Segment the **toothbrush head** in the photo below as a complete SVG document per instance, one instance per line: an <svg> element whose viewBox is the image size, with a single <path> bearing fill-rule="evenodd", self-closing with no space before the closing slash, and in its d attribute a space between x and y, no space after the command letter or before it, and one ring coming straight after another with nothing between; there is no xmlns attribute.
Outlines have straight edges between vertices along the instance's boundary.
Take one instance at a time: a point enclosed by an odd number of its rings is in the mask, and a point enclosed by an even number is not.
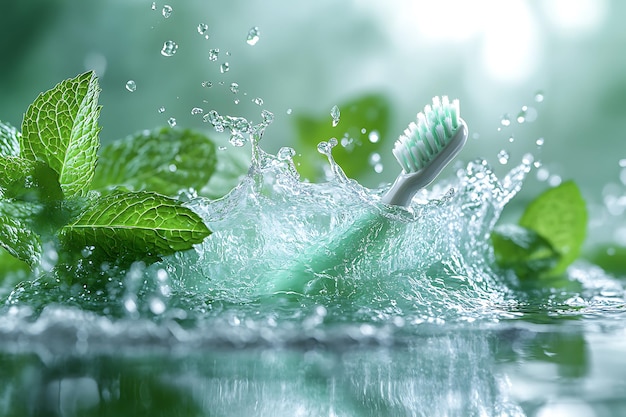
<svg viewBox="0 0 626 417"><path fill-rule="evenodd" d="M402 168L402 172L388 191L383 197L383 203L404 206L409 204L413 195L420 189L430 184L443 169L460 151L467 140L468 132L466 124L459 116L459 100L449 101L447 96L433 98L432 105L425 106L424 111L417 114L416 122L411 122L396 142L392 151Z"/></svg>
<svg viewBox="0 0 626 417"><path fill-rule="evenodd" d="M396 142L392 152L400 164L405 174L417 172L429 165L451 141L454 137L462 123L459 116L459 103L458 98L450 102L446 95L442 97L434 97L432 105L426 105L423 112L419 112L415 122L411 122Z"/></svg>

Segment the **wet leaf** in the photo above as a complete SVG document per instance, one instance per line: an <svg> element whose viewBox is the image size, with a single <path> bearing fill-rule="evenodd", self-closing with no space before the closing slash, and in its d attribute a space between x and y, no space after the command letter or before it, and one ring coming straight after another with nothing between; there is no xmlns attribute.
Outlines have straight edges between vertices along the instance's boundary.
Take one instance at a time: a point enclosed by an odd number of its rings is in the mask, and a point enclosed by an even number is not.
<svg viewBox="0 0 626 417"><path fill-rule="evenodd" d="M111 258L134 256L156 258L192 248L193 244L199 243L211 233L198 215L177 201L152 192L117 192L106 195L93 202L89 208L76 220L61 230L63 244L77 247L94 246L102 250Z"/></svg>
<svg viewBox="0 0 626 417"><path fill-rule="evenodd" d="M175 195L181 190L191 188L198 190L205 186L213 174L217 163L215 146L211 140L203 134L195 131L164 127L151 131L144 131L108 145L102 149L99 163L92 186L97 189L120 185L136 191L145 190L152 191L167 195Z"/></svg>
<svg viewBox="0 0 626 417"><path fill-rule="evenodd" d="M23 222L8 216L0 215L0 247L6 250L8 253L32 267L38 263L41 255L41 243L38 235L29 230Z"/></svg>
<svg viewBox="0 0 626 417"><path fill-rule="evenodd" d="M20 145L19 147L20 133L14 127L0 121L0 157L5 156L10 156L15 157L19 156Z"/></svg>
<svg viewBox="0 0 626 417"><path fill-rule="evenodd" d="M99 144L98 135L100 129L97 124L100 108L97 102L100 89L94 72L88 72L74 78L63 81L50 90L39 95L26 111L22 125L22 135L20 139L21 157L34 161L42 161L57 173L59 182L65 196L83 195L87 191L94 172Z"/></svg>
<svg viewBox="0 0 626 417"><path fill-rule="evenodd" d="M559 261L561 257L548 241L532 230L521 226L511 224L507 224L496 227L493 231L491 237L497 264L504 268L512 269L520 279L530 279L542 277L542 275L553 268Z"/></svg>
<svg viewBox="0 0 626 417"><path fill-rule="evenodd" d="M547 190L530 203L523 213L519 223L522 226L532 230L549 242L552 246L561 256L560 260L550 273L556 275L563 273L566 269L578 256L586 235L587 221L587 211L585 202L575 182L567 181L556 187Z"/></svg>

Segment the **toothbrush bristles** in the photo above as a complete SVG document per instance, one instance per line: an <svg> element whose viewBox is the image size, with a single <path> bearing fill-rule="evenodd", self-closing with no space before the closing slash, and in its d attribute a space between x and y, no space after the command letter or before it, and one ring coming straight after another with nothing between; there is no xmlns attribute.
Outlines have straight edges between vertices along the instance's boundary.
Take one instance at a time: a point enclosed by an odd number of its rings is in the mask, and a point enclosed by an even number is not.
<svg viewBox="0 0 626 417"><path fill-rule="evenodd" d="M459 103L457 99L450 101L447 96L433 98L432 105L426 105L423 112L419 112L416 117L416 122L411 122L396 142L392 151L405 173L417 172L429 164L434 158L450 141L459 127Z"/></svg>

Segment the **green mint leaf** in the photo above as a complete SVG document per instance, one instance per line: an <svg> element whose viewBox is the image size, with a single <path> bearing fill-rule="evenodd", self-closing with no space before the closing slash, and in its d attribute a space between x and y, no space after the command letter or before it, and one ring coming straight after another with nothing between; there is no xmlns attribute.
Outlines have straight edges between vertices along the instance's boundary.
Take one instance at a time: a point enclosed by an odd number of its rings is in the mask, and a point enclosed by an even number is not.
<svg viewBox="0 0 626 417"><path fill-rule="evenodd" d="M548 241L561 256L560 262L549 272L555 275L563 273L569 264L577 258L586 235L587 219L587 211L584 199L575 183L571 181L567 181L556 187L547 190L530 203L524 212L519 222L520 225L534 231Z"/></svg>
<svg viewBox="0 0 626 417"><path fill-rule="evenodd" d="M122 192L118 191L97 199L77 220L61 229L62 243L78 248L92 246L104 252L113 259L129 257L156 258L192 248L193 244L199 243L211 233L198 215L177 201L152 192Z"/></svg>
<svg viewBox="0 0 626 417"><path fill-rule="evenodd" d="M0 157L6 156L10 156L15 157L19 156L20 145L19 144L20 137L20 133L13 127L0 121Z"/></svg>
<svg viewBox="0 0 626 417"><path fill-rule="evenodd" d="M0 157L0 197L13 198L24 201L37 202L58 201L63 199L63 193L58 180L58 174L47 165L41 162L34 162L28 159L17 157Z"/></svg>
<svg viewBox="0 0 626 417"><path fill-rule="evenodd" d="M94 172L99 144L98 135L100 129L97 123L100 111L97 101L100 89L94 72L88 72L74 78L63 81L50 90L39 95L26 111L22 125L22 135L20 139L21 156L32 161L42 161L53 169L58 175L58 179L65 196L83 195L87 191Z"/></svg>
<svg viewBox="0 0 626 417"><path fill-rule="evenodd" d="M103 189L109 186L121 185L135 191L144 190L152 191L167 195L176 195L180 190L190 188L200 189L207 184L215 169L216 163L215 146L211 140L201 133L190 130L174 129L165 127L152 131L146 131L133 135L104 147L101 152L99 163L92 186L95 189Z"/></svg>
<svg viewBox="0 0 626 417"><path fill-rule="evenodd" d="M378 94L370 94L344 103L337 106L340 111L340 117L337 125L333 127L333 120L330 114L330 108L320 117L300 116L295 119L299 145L302 156L299 160L300 164L298 170L302 176L311 180L316 180L322 177L323 167L327 162L325 157L319 154L316 150L318 143L329 140L334 137L338 140L339 144L333 148L333 156L349 178L355 178L367 172L374 172L370 160L371 155L381 149L388 132L391 112L391 106L385 96Z"/></svg>
<svg viewBox="0 0 626 417"><path fill-rule="evenodd" d="M510 224L498 226L492 231L491 237L496 261L501 267L513 270L520 279L529 279L542 277L548 271L555 267L561 258L561 256L552 246L548 241L532 230L521 226Z"/></svg>
<svg viewBox="0 0 626 417"><path fill-rule="evenodd" d="M0 215L0 247L6 250L9 254L33 267L38 263L41 255L41 243L38 236L27 228L23 222L8 216Z"/></svg>
<svg viewBox="0 0 626 417"><path fill-rule="evenodd" d="M34 163L30 160L14 156L0 156L0 194L4 189L5 191L17 182L24 179L34 171Z"/></svg>

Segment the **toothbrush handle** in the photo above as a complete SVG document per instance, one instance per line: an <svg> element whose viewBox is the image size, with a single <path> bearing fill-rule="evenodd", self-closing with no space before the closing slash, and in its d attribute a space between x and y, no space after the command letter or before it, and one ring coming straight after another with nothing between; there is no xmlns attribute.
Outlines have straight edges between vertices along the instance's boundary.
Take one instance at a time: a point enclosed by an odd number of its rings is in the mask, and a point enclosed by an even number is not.
<svg viewBox="0 0 626 417"><path fill-rule="evenodd" d="M345 281L341 281L341 276L352 261L360 257L359 252L370 250L373 243L378 241L388 228L389 220L385 217L371 212L359 218L346 229L331 233L318 244L308 248L285 269L278 271L272 278L270 294L301 294L306 295L319 293L325 290L329 291L350 292Z"/></svg>

